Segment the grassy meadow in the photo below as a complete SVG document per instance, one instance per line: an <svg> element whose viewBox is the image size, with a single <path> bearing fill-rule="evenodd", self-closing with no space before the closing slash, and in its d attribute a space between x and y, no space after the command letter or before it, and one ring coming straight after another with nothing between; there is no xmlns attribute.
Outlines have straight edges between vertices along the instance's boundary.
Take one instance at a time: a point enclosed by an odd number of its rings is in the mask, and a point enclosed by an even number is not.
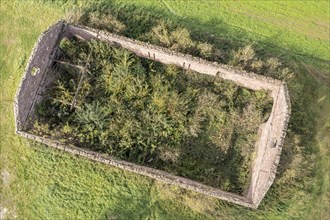
<svg viewBox="0 0 330 220"><path fill-rule="evenodd" d="M85 3L81 1L0 1L0 81L1 85L0 114L0 211L8 219L96 219L330 219L328 210L330 189L329 178L329 142L330 122L329 103L330 99L329 72L329 1L310 1L303 4L299 1L241 1L138 1L117 1L104 4L100 3ZM111 11L126 26L122 32L127 36L142 39L152 30L156 20L164 20L170 27L178 24L189 30L192 40L209 43L222 52L218 61L229 62L232 53L247 45L253 45L256 59L265 60L271 57L276 57L294 73L295 77L288 81L292 104L292 116L276 180L257 211L235 205L197 193L185 190L111 167L89 161L30 141L15 135L14 130L13 103L15 93L31 51L40 33L57 20L68 15L82 14L84 10Z"/></svg>

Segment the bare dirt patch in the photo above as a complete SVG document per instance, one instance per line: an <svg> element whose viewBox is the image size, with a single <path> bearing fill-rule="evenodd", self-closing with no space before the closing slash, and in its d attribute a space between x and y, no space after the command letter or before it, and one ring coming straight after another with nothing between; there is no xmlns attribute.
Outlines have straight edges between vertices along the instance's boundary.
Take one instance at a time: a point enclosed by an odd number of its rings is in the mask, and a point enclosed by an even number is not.
<svg viewBox="0 0 330 220"><path fill-rule="evenodd" d="M0 206L0 220L4 219L6 215L6 214L8 211L8 209L4 207Z"/></svg>
<svg viewBox="0 0 330 220"><path fill-rule="evenodd" d="M10 181L10 173L5 169L1 172L1 176L4 186L8 186Z"/></svg>

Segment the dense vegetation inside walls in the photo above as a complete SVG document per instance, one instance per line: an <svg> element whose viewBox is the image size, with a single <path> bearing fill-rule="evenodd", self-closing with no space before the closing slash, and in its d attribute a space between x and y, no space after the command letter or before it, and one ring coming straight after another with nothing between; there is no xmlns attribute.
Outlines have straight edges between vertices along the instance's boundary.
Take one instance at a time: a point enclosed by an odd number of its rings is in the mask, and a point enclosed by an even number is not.
<svg viewBox="0 0 330 220"><path fill-rule="evenodd" d="M32 130L35 134L48 136L74 144L79 147L87 147L93 150L111 155L117 158L152 167L236 193L242 193L248 183L253 153L259 126L267 120L272 106L272 100L266 91L254 91L243 88L219 78L181 69L175 66L163 64L139 57L122 48L99 41L86 41L65 39L60 43L61 55L48 74L56 75L56 80L49 86L44 99L36 108L37 119Z"/></svg>

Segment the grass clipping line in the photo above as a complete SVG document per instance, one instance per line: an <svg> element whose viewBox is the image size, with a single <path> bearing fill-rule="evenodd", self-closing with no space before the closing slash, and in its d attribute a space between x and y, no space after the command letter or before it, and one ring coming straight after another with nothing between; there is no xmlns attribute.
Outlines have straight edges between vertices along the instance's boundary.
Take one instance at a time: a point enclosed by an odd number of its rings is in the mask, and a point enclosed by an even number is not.
<svg viewBox="0 0 330 220"><path fill-rule="evenodd" d="M259 125L268 119L273 100L263 91L252 91L214 77L201 74L191 71L185 72L180 68L170 65L166 65L136 56L125 49L94 40L88 41L62 39L60 46L63 55L49 71L58 77L49 85L47 95L36 109L37 119L32 129L32 133L43 136L49 136L80 147L87 147L93 150L111 155L116 158L159 169L175 175L183 176L226 191L242 194L247 185L250 172L252 155ZM84 72L84 79L80 75L81 70L75 66L84 66L89 70Z"/></svg>

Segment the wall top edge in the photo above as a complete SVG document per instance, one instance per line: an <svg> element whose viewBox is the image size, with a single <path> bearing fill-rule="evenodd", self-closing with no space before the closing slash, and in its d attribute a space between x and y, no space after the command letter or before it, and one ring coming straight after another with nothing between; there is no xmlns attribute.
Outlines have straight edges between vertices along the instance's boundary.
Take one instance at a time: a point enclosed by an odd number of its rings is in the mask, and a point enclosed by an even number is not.
<svg viewBox="0 0 330 220"><path fill-rule="evenodd" d="M205 59L187 54L175 51L170 49L145 42L120 35L101 30L86 26L66 23L66 27L69 29L73 29L78 28L78 29L95 33L98 36L104 35L105 36L109 36L113 38L131 43L150 49L159 50L157 51L162 51L169 54L181 57L185 57L187 60L202 63L206 65L210 65L226 71L230 71L234 74L244 75L257 80L263 81L267 83L273 84L274 88L278 89L283 84L285 84L285 81L280 80L272 78L267 76L261 75L251 72L246 72L248 71L238 69L228 65L223 64L216 62L209 61Z"/></svg>

